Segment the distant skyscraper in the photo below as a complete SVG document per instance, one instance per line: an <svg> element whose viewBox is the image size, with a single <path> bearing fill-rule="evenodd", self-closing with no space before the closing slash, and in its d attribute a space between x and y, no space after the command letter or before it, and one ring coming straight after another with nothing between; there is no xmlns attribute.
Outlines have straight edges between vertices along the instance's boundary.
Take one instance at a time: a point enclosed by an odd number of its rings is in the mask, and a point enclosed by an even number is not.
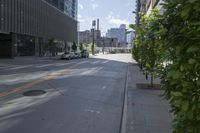
<svg viewBox="0 0 200 133"><path fill-rule="evenodd" d="M119 28L112 28L107 31L106 37L113 38L117 38L119 42L121 47L126 47L127 40L126 29L126 25L122 24Z"/></svg>

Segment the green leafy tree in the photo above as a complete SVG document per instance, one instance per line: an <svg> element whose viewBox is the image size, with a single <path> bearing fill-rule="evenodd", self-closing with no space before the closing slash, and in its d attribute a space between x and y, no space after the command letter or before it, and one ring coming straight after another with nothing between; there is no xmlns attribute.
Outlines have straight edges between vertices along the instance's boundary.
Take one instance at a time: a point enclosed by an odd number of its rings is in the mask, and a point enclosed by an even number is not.
<svg viewBox="0 0 200 133"><path fill-rule="evenodd" d="M47 46L49 51L52 55L53 56L57 55L56 54L56 48L57 50L55 40L56 39L52 38L48 40L48 46Z"/></svg>
<svg viewBox="0 0 200 133"><path fill-rule="evenodd" d="M79 50L82 51L83 51L83 44L81 42L79 45Z"/></svg>
<svg viewBox="0 0 200 133"><path fill-rule="evenodd" d="M74 52L77 51L77 46L75 42L74 42L72 46L72 49Z"/></svg>
<svg viewBox="0 0 200 133"><path fill-rule="evenodd" d="M145 49L145 53L143 53L145 59L145 63L144 65L146 72L150 74L151 76L151 85L153 88L153 82L155 75L156 77L158 76L158 72L159 68L162 63L162 47L160 41L161 36L160 32L161 24L160 25L161 19L160 21L161 16L158 14L158 10L157 9L153 9L151 14L145 18L146 24L145 22L145 27L144 29L146 30L145 35L144 44L143 48Z"/></svg>
<svg viewBox="0 0 200 133"><path fill-rule="evenodd" d="M162 44L165 49L167 54L166 59L167 63L163 70L162 80L162 88L165 89L165 96L169 101L173 112L175 116L173 128L173 133L200 133L200 8L200 4L199 0L168 0L164 6L166 11L163 16L163 33L162 38L163 42Z"/></svg>
<svg viewBox="0 0 200 133"><path fill-rule="evenodd" d="M132 50L133 54L133 57L139 62L141 70L142 68L146 74L150 74L151 76L151 85L153 88L153 83L154 77L158 75L158 68L162 62L161 59L162 52L161 54L160 34L159 32L161 27L160 20L161 16L158 14L158 10L156 9L154 9L150 15L148 15L140 14L141 17L139 27L135 25L130 25L131 28L135 29L136 33L136 38L134 42Z"/></svg>
<svg viewBox="0 0 200 133"><path fill-rule="evenodd" d="M95 53L95 45L93 44L91 46L91 50L93 56Z"/></svg>
<svg viewBox="0 0 200 133"><path fill-rule="evenodd" d="M164 5L165 11L162 16L157 16L157 13L153 11L151 15L147 16L141 15L140 23L138 27L131 25L132 28L136 30L136 39L133 46L133 57L145 68L143 69L151 74L156 73L160 75L162 87L165 91L164 95L166 99L168 99L174 116L173 127L173 133L200 133L200 51L200 8L200 4L199 0L166 0L166 3Z"/></svg>

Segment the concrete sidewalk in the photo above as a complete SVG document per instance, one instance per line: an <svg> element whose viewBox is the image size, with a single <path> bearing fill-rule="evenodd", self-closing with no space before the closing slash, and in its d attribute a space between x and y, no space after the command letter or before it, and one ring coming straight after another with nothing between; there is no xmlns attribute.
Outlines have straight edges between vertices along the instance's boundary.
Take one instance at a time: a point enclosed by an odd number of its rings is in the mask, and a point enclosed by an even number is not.
<svg viewBox="0 0 200 133"><path fill-rule="evenodd" d="M136 64L130 63L129 66L128 80L127 91L127 110L126 129L126 133L171 133L171 126L172 116L169 112L169 106L167 102L168 101L162 100L162 99L159 95L163 93L163 91L159 90L154 90L140 89L136 87L137 82L138 83L145 83L150 82L145 80L145 76L141 72ZM160 81L155 81L158 82Z"/></svg>

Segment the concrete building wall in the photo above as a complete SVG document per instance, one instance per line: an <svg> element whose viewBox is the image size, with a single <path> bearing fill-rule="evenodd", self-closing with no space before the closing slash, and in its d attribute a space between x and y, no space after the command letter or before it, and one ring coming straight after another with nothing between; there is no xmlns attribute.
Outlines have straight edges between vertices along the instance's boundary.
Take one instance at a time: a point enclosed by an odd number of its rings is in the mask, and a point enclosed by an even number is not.
<svg viewBox="0 0 200 133"><path fill-rule="evenodd" d="M84 44L88 44L93 42L93 30L89 30L91 31L87 30L85 31L81 31L77 34L79 34L79 42ZM94 42L97 43L97 42L101 36L101 31L99 30L94 30Z"/></svg>
<svg viewBox="0 0 200 133"><path fill-rule="evenodd" d="M117 38L110 38L106 37L102 37L100 38L99 38L97 42L98 42L97 45L97 47L119 47L119 42Z"/></svg>

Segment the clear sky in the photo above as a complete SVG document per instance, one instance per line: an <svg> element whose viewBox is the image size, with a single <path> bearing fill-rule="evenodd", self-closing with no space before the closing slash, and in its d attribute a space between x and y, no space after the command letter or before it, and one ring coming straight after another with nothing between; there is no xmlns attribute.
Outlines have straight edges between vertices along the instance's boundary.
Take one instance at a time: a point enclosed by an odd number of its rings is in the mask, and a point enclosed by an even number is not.
<svg viewBox="0 0 200 133"><path fill-rule="evenodd" d="M78 0L78 19L80 23L80 30L82 31L91 29L92 25L92 20L96 20L98 17L100 20L100 29L104 35L107 30L107 29L112 28L119 27L120 24L126 24L128 25L135 22L135 17L133 13L132 15L132 11L135 10L135 0Z"/></svg>

